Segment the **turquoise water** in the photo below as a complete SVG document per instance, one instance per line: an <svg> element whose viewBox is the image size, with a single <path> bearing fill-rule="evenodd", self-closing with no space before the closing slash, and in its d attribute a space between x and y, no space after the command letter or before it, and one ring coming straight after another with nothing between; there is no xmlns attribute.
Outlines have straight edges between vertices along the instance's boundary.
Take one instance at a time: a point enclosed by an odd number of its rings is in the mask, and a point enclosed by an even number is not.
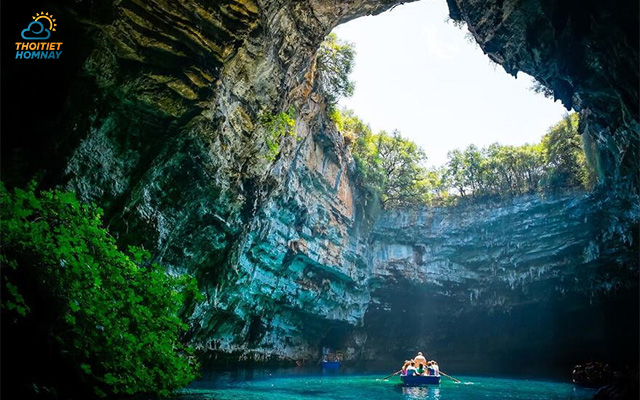
<svg viewBox="0 0 640 400"><path fill-rule="evenodd" d="M386 381L379 379L385 375L373 374L346 374L342 373L326 374L298 373L279 374L269 372L245 373L228 374L206 376L183 391L178 399L185 400L287 400L321 399L342 400L368 399L387 400L468 400L473 399L514 400L582 400L592 399L595 394L594 390L575 387L571 384L545 381L465 376L455 376L464 383L459 384L442 377L442 384L421 388L401 388L399 377L393 377Z"/></svg>

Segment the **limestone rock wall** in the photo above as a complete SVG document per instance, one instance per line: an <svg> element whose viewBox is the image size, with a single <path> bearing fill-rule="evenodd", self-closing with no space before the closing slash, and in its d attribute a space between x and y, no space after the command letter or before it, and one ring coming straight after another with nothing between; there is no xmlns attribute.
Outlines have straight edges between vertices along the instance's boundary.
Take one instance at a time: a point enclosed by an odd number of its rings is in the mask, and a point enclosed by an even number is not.
<svg viewBox="0 0 640 400"><path fill-rule="evenodd" d="M350 160L344 152L335 152L336 140L342 140L333 127L319 116L308 124L298 120L296 131L300 140L290 165L285 166L277 162L273 173L281 183L269 196L245 227L229 257L229 266L223 276L208 290L206 302L199 304L193 317L196 344L205 352L238 354L239 359L290 359L315 358L320 342L330 334L332 327L343 329L361 324L369 301L369 294L366 288L367 272L362 258L363 238L358 232L356 194L348 172Z"/></svg>
<svg viewBox="0 0 640 400"><path fill-rule="evenodd" d="M500 203L485 202L440 209L399 211L383 215L372 234L371 255L371 275L372 303L365 318L365 328L373 333L363 350L365 357L373 358L383 347L398 360L412 355L405 343L415 344L437 358L460 369L473 367L515 373L549 372L556 369L560 372L573 362L592 357L632 363L637 353L638 326L629 320L637 314L638 278L638 230L630 225L609 229L612 219L625 215L629 221L639 221L640 211L637 202L618 202L606 194L575 194L545 198L531 196ZM540 359L541 353L553 358Z"/></svg>

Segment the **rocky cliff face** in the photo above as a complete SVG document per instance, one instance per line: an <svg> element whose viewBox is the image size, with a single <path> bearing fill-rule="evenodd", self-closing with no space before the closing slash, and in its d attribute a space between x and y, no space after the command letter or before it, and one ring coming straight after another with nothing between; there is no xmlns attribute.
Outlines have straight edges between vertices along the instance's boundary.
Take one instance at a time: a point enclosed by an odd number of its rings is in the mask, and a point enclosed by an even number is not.
<svg viewBox="0 0 640 400"><path fill-rule="evenodd" d="M637 230L629 226L619 232L607 232L612 215L626 215L632 220L638 220L640 210L637 203L619 203L598 195L574 194L549 198L523 197L499 205L490 202L439 209L393 212L382 216L373 234L370 258L372 269L372 303L365 318L365 328L373 333L365 348L368 357L384 348L397 359L408 356L406 343L415 344L452 366L517 373L560 370L580 358L603 357L633 363L637 350L637 323L629 325L629 317L638 313L636 298L638 294Z"/></svg>
<svg viewBox="0 0 640 400"><path fill-rule="evenodd" d="M356 208L356 193L349 177L349 159L343 149L342 137L318 115L310 122L298 121L296 132L300 142L288 164L277 163L273 173L279 184L272 190L232 245L225 274L208 291L207 300L198 306L194 316L196 341L201 349L225 353L236 352L241 359L248 358L262 360L272 357L290 359L315 357L319 343L334 326L341 329L361 323L369 301L369 294L366 289L367 273L362 257L365 236L359 234L362 211Z"/></svg>
<svg viewBox="0 0 640 400"><path fill-rule="evenodd" d="M610 247L606 232L623 239L633 237L633 227L612 221L602 226L564 216L594 215L602 203L590 199L525 200L518 204L454 216L455 211L423 211L403 233L390 227L405 225L409 214L385 215L370 236L373 213L352 182L350 158L340 134L326 121L323 102L314 90L312 56L325 35L337 24L363 15L383 12L399 2L378 0L332 1L243 0L212 2L194 0L179 2L125 0L112 3L84 1L66 5L43 4L57 14L67 50L60 72L52 104L37 104L46 118L34 121L30 110L20 106L41 89L23 65L11 64L3 70L3 94L8 90L25 101L12 101L2 120L6 127L32 124L3 144L3 170L18 180L44 169L46 183L67 185L87 201L95 201L105 208L109 226L121 243L141 243L154 252L157 261L171 270L196 274L207 297L193 314L193 342L209 354L230 353L239 358L298 358L314 356L320 343L349 346L353 358L387 345L375 337L389 324L383 320L397 311L397 305L386 297L401 297L407 281L423 282L446 300L460 325L443 325L440 344L465 321L473 321L476 309L507 314L536 301L540 292L564 298L577 290L587 303L592 293L617 293L617 282L625 282L626 267L637 270L637 261L627 263L634 247ZM609 188L635 193L638 187L637 2L583 2L569 6L547 1L449 0L452 18L465 21L486 53L512 73L522 69L550 86L566 104L582 110L586 134L596 142L599 171ZM276 160L271 160L265 140L269 130L260 123L261 115L278 113L292 104L297 111L295 137L285 137ZM535 230L525 230L515 221L522 216ZM459 222L429 224L445 217ZM612 291L598 291L608 283L614 285Z"/></svg>

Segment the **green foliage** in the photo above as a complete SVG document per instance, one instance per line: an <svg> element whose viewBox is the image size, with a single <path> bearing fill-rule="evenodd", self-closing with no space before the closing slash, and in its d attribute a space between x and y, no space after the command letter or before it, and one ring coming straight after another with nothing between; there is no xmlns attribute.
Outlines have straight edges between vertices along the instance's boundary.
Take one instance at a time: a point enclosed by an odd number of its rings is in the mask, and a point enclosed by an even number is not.
<svg viewBox="0 0 640 400"><path fill-rule="evenodd" d="M427 172L421 164L426 162L426 156L423 150L414 143L404 138L395 130L391 135L383 131L377 134L371 134L369 127L358 131L358 137L352 149L353 154L359 176L359 181L365 184L368 189L376 193L385 208L412 204L423 203L428 193L426 184Z"/></svg>
<svg viewBox="0 0 640 400"><path fill-rule="evenodd" d="M354 82L348 78L353 69L355 56L355 48L353 44L341 40L333 33L327 36L320 46L316 56L317 64L317 80L322 90L326 97L329 108L333 108L337 103L340 97L350 97L353 93L355 86Z"/></svg>
<svg viewBox="0 0 640 400"><path fill-rule="evenodd" d="M426 157L424 151L408 140L403 138L396 132L389 134L383 131L376 134L350 110L333 110L329 116L346 138L355 137L348 140L356 164L357 178L360 185L375 195L385 208L419 204L442 205L452 204L457 198L492 196L507 197L540 192L554 192L579 188L588 189L594 185L596 180L591 161L586 157L582 142L578 129L578 114L569 115L549 130L540 143L517 146L507 146L494 144L482 149L472 144L467 149L449 151L447 164L440 168L425 168Z"/></svg>
<svg viewBox="0 0 640 400"><path fill-rule="evenodd" d="M350 110L339 110L334 107L341 96L351 96L354 86L349 79L355 52L352 44L340 41L335 34L330 34L321 45L317 55L317 78L329 104L329 116L345 139L345 143L352 148L359 183L387 208L411 204L450 204L455 197L502 196L512 196L538 192L553 192L577 188L592 188L596 181L594 170L598 168L593 143L583 141L578 131L578 114L569 115L551 129L539 144L516 146L505 146L496 144L480 149L473 145L464 150L449 151L447 164L442 168L425 169L426 156L424 151L395 131L391 134L384 132L374 134L369 127ZM553 92L537 80L531 89L546 96L553 96Z"/></svg>
<svg viewBox="0 0 640 400"><path fill-rule="evenodd" d="M271 161L275 160L280 152L281 142L282 138L289 136L295 136L295 108L291 105L288 110L275 115L267 113L263 113L260 117L260 122L263 127L265 127L267 133L265 139L268 149L268 159Z"/></svg>
<svg viewBox="0 0 640 400"><path fill-rule="evenodd" d="M339 110L335 108L329 113L329 118L335 123L338 130L343 136L347 145L353 144L358 138L367 136L372 134L370 126L363 122L360 118L356 116L353 110L345 109Z"/></svg>
<svg viewBox="0 0 640 400"><path fill-rule="evenodd" d="M506 146L495 144L481 150L472 145L463 151L457 150L449 152L445 174L453 189L461 196L512 196L537 192L553 192L577 188L591 188L595 182L595 175L587 164L581 137L578 131L578 114L567 115L561 122L551 128L538 145Z"/></svg>
<svg viewBox="0 0 640 400"><path fill-rule="evenodd" d="M546 185L553 189L568 187L576 187L581 186L592 187L596 180L593 166L589 167L585 153L585 145L578 131L579 121L577 113L565 116L563 120L551 128L542 140L542 144L545 150L545 161L548 167L548 175Z"/></svg>
<svg viewBox="0 0 640 400"><path fill-rule="evenodd" d="M11 193L0 182L0 230L2 234L2 295L3 333L37 320L36 328L24 329L32 338L14 338L29 342L10 344L27 346L34 342L47 342L50 352L58 355L73 371L64 371L70 381L90 386L97 395L145 393L167 395L173 390L184 386L196 376L197 364L190 349L181 344L179 337L187 328L179 316L186 298L196 296L196 285L193 278L168 276L162 267L149 262L149 252L131 246L126 253L119 250L114 240L101 225L101 210L93 206L80 204L73 193L55 190L36 193L33 183L27 190L16 189ZM57 364L47 369L51 373L52 369L65 367Z"/></svg>
<svg viewBox="0 0 640 400"><path fill-rule="evenodd" d="M512 196L536 192L544 170L543 153L542 145L505 146L494 144L486 148L480 149L471 144L465 151L456 150L449 152L447 166L444 172L453 189L462 197L470 195L474 197L486 195Z"/></svg>

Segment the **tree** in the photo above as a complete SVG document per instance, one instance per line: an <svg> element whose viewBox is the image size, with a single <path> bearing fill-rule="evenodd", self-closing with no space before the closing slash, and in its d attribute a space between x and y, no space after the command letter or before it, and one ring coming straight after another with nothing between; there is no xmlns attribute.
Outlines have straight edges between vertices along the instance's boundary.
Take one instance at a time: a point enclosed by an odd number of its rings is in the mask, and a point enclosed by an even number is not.
<svg viewBox="0 0 640 400"><path fill-rule="evenodd" d="M430 167L425 172L425 179L419 182L422 187L422 191L426 193L425 198L427 204L434 205L438 205L442 206L451 204L451 200L453 199L450 194L450 183L448 180L445 166L439 167Z"/></svg>
<svg viewBox="0 0 640 400"><path fill-rule="evenodd" d="M473 197L486 196L511 196L535 192L544 173L544 165L542 145L503 146L496 143L481 149L472 144L465 151L455 150L449 152L445 173L452 187L463 197L469 195Z"/></svg>
<svg viewBox="0 0 640 400"><path fill-rule="evenodd" d="M423 182L426 178L426 171L421 164L426 162L427 157L423 150L411 141L403 138L398 131L394 131L390 136L384 131L377 135L377 151L384 181L384 187L382 199L383 207L395 207L409 204L424 203L425 190Z"/></svg>
<svg viewBox="0 0 640 400"><path fill-rule="evenodd" d="M480 150L476 146L472 144L463 152L464 178L465 184L470 188L470 192L475 196L476 193L482 192L483 185L482 180L483 180L482 157Z"/></svg>
<svg viewBox="0 0 640 400"><path fill-rule="evenodd" d="M544 150L545 162L548 167L548 176L546 182L547 187L552 191L574 187L587 186L591 186L595 180L594 173L588 168L584 151L582 138L578 130L579 122L577 112L564 117L562 121L552 127L547 134L543 137L542 144Z"/></svg>
<svg viewBox="0 0 640 400"><path fill-rule="evenodd" d="M387 208L404 205L424 203L429 195L427 181L428 175L426 170L422 165L426 160L426 156L423 150L414 143L402 137L396 130L391 135L384 131L374 135L368 130L364 130L352 149L357 168L361 176L360 181L378 194L383 206Z"/></svg>
<svg viewBox="0 0 640 400"><path fill-rule="evenodd" d="M327 37L321 44L316 56L317 64L317 81L321 89L326 96L328 107L333 108L341 97L350 97L353 93L356 84L348 77L354 68L355 49L353 44L340 40L335 34L331 33Z"/></svg>
<svg viewBox="0 0 640 400"><path fill-rule="evenodd" d="M366 135L371 135L371 130L370 126L363 122L359 117L355 115L354 111L349 109L344 109L340 110L335 107L329 114L330 119L335 123L338 130L344 137L346 145L349 146L354 143L357 139Z"/></svg>
<svg viewBox="0 0 640 400"><path fill-rule="evenodd" d="M464 158L463 154L460 150L456 149L455 150L449 151L447 155L448 160L446 166L445 174L453 189L457 190L458 194L463 197L466 196L466 178Z"/></svg>
<svg viewBox="0 0 640 400"><path fill-rule="evenodd" d="M531 193L535 192L539 189L541 178L542 180L545 172L544 167L544 156L542 144L526 144L518 148L518 159L519 161L517 165L519 169L520 183L524 193Z"/></svg>
<svg viewBox="0 0 640 400"><path fill-rule="evenodd" d="M11 193L0 182L0 231L2 235L2 304L3 360L16 373L16 381L3 381L3 385L17 385L43 393L53 393L58 397L72 397L68 390L81 391L86 388L99 396L142 393L167 395L174 389L184 386L196 376L197 364L190 349L181 343L180 336L188 328L179 317L185 303L196 296L195 279L186 277L169 276L162 267L149 261L149 253L132 246L125 253L116 247L115 241L101 225L101 210L93 206L80 204L73 193L55 190L36 193L34 184L26 190L16 189Z"/></svg>

